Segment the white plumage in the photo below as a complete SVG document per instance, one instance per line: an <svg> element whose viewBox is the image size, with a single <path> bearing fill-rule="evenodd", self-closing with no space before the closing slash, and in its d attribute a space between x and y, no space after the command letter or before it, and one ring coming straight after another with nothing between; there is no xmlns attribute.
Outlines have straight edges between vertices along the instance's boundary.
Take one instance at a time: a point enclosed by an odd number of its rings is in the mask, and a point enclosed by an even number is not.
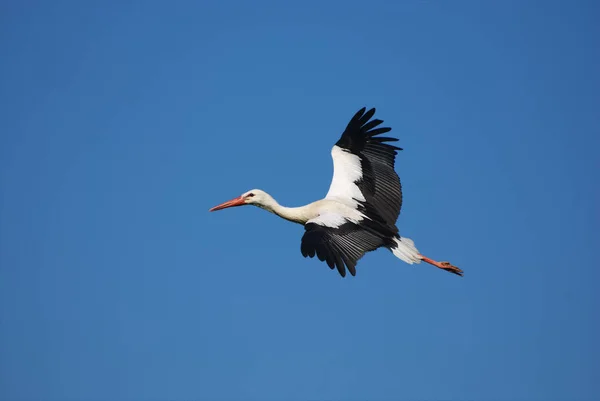
<svg viewBox="0 0 600 401"><path fill-rule="evenodd" d="M393 239L396 243L396 248L392 248L392 253L397 257L407 263L410 264L421 263L421 256L418 250L414 245L414 241L409 238L403 237Z"/></svg>
<svg viewBox="0 0 600 401"><path fill-rule="evenodd" d="M361 161L358 156L346 151L335 145L332 149L331 154L334 165L334 171L333 176L328 193L326 194L325 199L336 200L356 207L357 201L364 202L365 200L364 196L356 184L362 177Z"/></svg>

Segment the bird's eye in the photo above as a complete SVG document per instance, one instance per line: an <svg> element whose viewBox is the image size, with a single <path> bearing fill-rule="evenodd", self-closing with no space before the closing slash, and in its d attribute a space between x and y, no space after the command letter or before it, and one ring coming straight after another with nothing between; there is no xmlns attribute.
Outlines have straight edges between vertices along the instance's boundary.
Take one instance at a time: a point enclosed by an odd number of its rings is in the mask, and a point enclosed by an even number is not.
<svg viewBox="0 0 600 401"><path fill-rule="evenodd" d="M253 197L256 195L254 193L250 193L246 196L249 197Z"/></svg>

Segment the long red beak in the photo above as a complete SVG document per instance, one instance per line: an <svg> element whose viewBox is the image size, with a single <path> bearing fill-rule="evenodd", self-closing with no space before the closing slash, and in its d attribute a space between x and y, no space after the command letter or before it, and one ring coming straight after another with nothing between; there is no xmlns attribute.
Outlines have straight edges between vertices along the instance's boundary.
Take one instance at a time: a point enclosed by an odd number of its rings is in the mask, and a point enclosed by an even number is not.
<svg viewBox="0 0 600 401"><path fill-rule="evenodd" d="M215 211L231 207L241 206L246 204L245 203L244 198L240 196L228 201L218 205L210 209L209 208L209 212Z"/></svg>

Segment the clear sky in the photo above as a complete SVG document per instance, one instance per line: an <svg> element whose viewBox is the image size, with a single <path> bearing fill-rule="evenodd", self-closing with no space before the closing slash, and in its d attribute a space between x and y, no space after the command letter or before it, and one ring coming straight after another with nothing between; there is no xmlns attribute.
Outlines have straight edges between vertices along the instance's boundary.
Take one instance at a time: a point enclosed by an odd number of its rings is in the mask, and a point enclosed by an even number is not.
<svg viewBox="0 0 600 401"><path fill-rule="evenodd" d="M0 371L0 400L595 400L600 399L599 301L600 191L598 184L600 137L600 7L593 1L527 1L269 2L80 2L62 1L4 1L0 6ZM324 197L332 175L330 151L352 114L363 106L374 107L400 140L397 168L404 186L404 204L398 224L402 235L412 238L425 255L455 263L466 272L463 279L426 265L408 266L383 249L366 255L359 263L357 276L342 278L320 261L300 256L301 228L251 206L208 214L208 208L253 188L265 189L284 205L298 206Z"/></svg>

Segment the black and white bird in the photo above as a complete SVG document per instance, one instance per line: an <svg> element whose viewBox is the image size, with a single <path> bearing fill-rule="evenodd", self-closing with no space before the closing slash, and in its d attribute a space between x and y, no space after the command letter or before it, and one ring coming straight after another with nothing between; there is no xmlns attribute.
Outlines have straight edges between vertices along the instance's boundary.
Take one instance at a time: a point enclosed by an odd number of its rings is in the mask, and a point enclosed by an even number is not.
<svg viewBox="0 0 600 401"><path fill-rule="evenodd" d="M388 127L379 127L383 120L372 119L376 109L361 108L352 118L331 152L334 165L333 178L325 198L301 207L284 207L264 191L257 189L252 190L210 209L214 211L236 206L251 205L260 207L289 221L304 225L305 231L301 241L301 252L304 257L317 257L332 269L336 268L341 276L345 277L347 269L352 276L356 275L357 262L366 253L382 247L388 249L398 258L409 264L425 262L444 270L462 276L462 270L448 262L438 262L421 254L411 239L400 236L396 223L402 204L402 192L400 180L394 168L397 151L403 149L387 144L399 139L379 136L392 130Z"/></svg>

